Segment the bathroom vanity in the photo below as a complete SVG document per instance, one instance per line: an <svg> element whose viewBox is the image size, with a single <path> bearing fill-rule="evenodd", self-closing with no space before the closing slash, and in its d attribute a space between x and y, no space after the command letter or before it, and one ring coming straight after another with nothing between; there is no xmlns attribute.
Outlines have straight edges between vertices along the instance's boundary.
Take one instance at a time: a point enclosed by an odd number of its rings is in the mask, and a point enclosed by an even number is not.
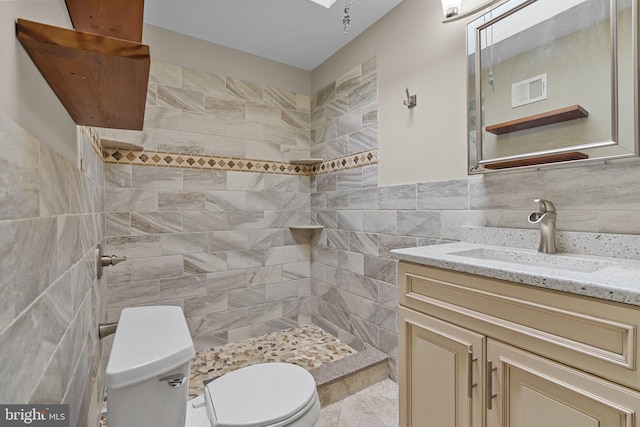
<svg viewBox="0 0 640 427"><path fill-rule="evenodd" d="M540 254L535 251L466 243L455 243L392 251L399 260L399 355L400 427L478 426L545 427L640 427L640 382L638 332L640 321L640 261L586 256Z"/></svg>

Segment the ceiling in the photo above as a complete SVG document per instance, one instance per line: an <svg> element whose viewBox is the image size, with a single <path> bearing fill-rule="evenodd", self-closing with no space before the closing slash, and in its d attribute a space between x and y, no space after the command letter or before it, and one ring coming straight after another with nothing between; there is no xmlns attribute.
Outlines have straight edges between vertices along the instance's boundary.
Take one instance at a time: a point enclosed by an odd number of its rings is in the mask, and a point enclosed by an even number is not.
<svg viewBox="0 0 640 427"><path fill-rule="evenodd" d="M344 34L343 22L344 0L339 0L329 9L307 0L145 0L145 23L286 64L311 71L344 46L400 3L403 0L354 0L350 8L351 22L348 33Z"/></svg>

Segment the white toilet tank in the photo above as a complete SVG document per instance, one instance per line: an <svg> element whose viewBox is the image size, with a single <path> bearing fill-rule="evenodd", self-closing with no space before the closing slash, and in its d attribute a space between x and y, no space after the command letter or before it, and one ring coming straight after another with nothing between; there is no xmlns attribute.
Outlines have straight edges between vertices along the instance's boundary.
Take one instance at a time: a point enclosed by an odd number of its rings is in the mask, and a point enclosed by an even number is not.
<svg viewBox="0 0 640 427"><path fill-rule="evenodd" d="M181 308L172 306L133 307L124 309L120 317L106 370L107 384L107 420L109 427L184 427L189 385L190 363L195 354L193 343Z"/></svg>

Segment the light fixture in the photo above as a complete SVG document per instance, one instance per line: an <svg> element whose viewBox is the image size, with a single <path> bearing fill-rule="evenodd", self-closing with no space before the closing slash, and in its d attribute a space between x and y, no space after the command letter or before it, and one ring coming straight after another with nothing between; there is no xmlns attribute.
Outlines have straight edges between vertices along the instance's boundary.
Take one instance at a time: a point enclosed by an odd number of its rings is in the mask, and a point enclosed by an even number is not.
<svg viewBox="0 0 640 427"><path fill-rule="evenodd" d="M443 11L445 18L451 18L455 16L459 15L462 0L441 0Z"/></svg>
<svg viewBox="0 0 640 427"><path fill-rule="evenodd" d="M445 19L443 23L453 22L467 17L472 15L497 3L505 0L441 0L444 16L445 14Z"/></svg>
<svg viewBox="0 0 640 427"><path fill-rule="evenodd" d="M310 0L313 2L322 6L327 7L325 8L330 8L337 0Z"/></svg>

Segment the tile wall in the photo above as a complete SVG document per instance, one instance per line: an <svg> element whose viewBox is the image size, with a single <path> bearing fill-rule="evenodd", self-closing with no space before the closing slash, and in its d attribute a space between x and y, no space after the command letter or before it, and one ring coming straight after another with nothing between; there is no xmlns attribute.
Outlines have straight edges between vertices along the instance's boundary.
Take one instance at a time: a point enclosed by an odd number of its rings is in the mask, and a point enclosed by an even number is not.
<svg viewBox="0 0 640 427"><path fill-rule="evenodd" d="M0 113L0 353L1 403L69 403L73 426L97 425L104 381L105 360L97 334L97 324L106 317L105 282L96 280L95 249L103 234L103 176L102 161L86 136L82 138L82 171L30 135L5 116Z"/></svg>

